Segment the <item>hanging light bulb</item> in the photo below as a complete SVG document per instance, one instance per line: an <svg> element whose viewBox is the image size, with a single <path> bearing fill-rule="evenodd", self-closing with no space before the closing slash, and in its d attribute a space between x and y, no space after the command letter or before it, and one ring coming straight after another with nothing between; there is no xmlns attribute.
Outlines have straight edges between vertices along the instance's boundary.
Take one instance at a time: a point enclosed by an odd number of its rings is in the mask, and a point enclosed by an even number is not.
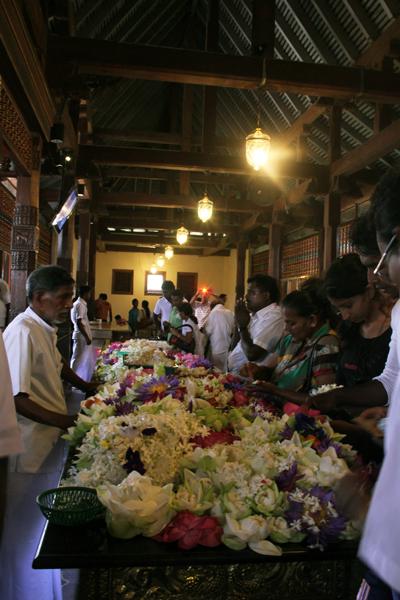
<svg viewBox="0 0 400 600"><path fill-rule="evenodd" d="M165 263L165 257L163 255L159 255L158 257L157 255L156 263L157 267L162 268L164 267Z"/></svg>
<svg viewBox="0 0 400 600"><path fill-rule="evenodd" d="M152 266L150 268L150 273L152 274L156 274L157 272L157 268L156 264L152 264Z"/></svg>
<svg viewBox="0 0 400 600"><path fill-rule="evenodd" d="M270 136L259 127L258 127L246 137L246 158L248 163L254 170L259 171L261 168L265 168L268 162L270 151L271 140Z"/></svg>
<svg viewBox="0 0 400 600"><path fill-rule="evenodd" d="M198 216L203 223L204 223L209 220L212 216L213 212L213 203L209 198L206 192L205 191L204 197L200 200L198 202Z"/></svg>
<svg viewBox="0 0 400 600"><path fill-rule="evenodd" d="M182 245L186 243L188 239L189 231L183 226L181 226L181 227L177 229L176 236L176 238L179 244Z"/></svg>
<svg viewBox="0 0 400 600"><path fill-rule="evenodd" d="M165 248L164 255L167 260L170 260L174 255L174 250L172 246L166 246Z"/></svg>

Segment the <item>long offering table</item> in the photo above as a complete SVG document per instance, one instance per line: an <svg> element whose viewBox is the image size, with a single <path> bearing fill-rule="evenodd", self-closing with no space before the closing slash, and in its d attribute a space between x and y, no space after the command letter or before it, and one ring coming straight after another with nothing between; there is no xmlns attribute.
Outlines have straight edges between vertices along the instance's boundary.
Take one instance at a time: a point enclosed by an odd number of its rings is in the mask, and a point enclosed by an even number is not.
<svg viewBox="0 0 400 600"><path fill-rule="evenodd" d="M33 563L34 568L75 568L84 570L86 583L90 582L90 590L86 590L87 598L106 599L176 599L205 600L243 599L290 600L353 600L360 577L360 567L355 559L357 546L354 542L343 542L332 545L324 551L310 550L301 545L291 544L283 546L283 556L264 556L250 550L234 551L224 546L213 548L197 547L188 551L181 551L175 543L163 544L141 537L128 540L115 539L108 535L103 521L95 521L91 526L69 528L47 524Z"/></svg>

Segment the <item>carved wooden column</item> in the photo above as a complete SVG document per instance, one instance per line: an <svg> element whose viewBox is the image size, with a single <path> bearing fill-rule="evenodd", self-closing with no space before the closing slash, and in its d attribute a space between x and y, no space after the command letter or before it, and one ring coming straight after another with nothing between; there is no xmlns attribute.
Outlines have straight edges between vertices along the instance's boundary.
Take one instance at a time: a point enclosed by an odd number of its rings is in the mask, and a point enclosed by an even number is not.
<svg viewBox="0 0 400 600"><path fill-rule="evenodd" d="M89 252L90 230L90 212L86 212L79 215L79 229L78 252L78 261L76 277L76 284L78 289L80 285L84 285L88 284L89 278Z"/></svg>
<svg viewBox="0 0 400 600"><path fill-rule="evenodd" d="M237 248L237 258L236 281L236 300L243 297L245 292L245 270L246 252L248 243L246 238L242 238L238 241Z"/></svg>
<svg viewBox="0 0 400 600"><path fill-rule="evenodd" d="M24 310L27 306L26 297L26 282L29 275L37 266L37 259L39 240L39 170L34 170L30 177L18 177L16 202L13 222L11 248L11 319Z"/></svg>

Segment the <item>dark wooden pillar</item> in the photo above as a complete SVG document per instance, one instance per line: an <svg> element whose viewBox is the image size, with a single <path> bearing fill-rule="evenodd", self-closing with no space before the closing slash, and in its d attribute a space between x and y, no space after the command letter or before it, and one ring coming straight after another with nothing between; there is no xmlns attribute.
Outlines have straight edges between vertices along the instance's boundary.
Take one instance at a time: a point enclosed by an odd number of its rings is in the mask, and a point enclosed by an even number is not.
<svg viewBox="0 0 400 600"><path fill-rule="evenodd" d="M323 231L324 239L323 249L324 248L322 265L324 272L337 256L337 229L340 223L341 198L339 193L334 190L334 183L332 180L330 191L326 197L324 203ZM331 164L341 156L341 130L342 108L340 105L333 105L330 110L330 139L329 158Z"/></svg>
<svg viewBox="0 0 400 600"><path fill-rule="evenodd" d="M92 289L92 298L94 297L95 291L95 282L96 260L96 255L97 247L96 249L97 239L97 223L95 218L90 225L89 253L88 278L88 283Z"/></svg>
<svg viewBox="0 0 400 600"><path fill-rule="evenodd" d="M89 276L89 252L90 230L90 212L86 212L79 215L79 228L78 251L78 261L76 277L76 284L77 288L81 285L88 284Z"/></svg>
<svg viewBox="0 0 400 600"><path fill-rule="evenodd" d="M280 279L281 248L282 240L282 225L276 222L272 222L269 226L269 246L268 269L268 274L278 280Z"/></svg>
<svg viewBox="0 0 400 600"><path fill-rule="evenodd" d="M73 276L73 251L74 229L74 216L71 216L68 220L64 226L62 230L58 235L57 242L57 264L61 266Z"/></svg>
<svg viewBox="0 0 400 600"><path fill-rule="evenodd" d="M337 229L340 222L340 194L332 191L326 197L324 203L324 243L323 270L325 271L336 257L337 253Z"/></svg>
<svg viewBox="0 0 400 600"><path fill-rule="evenodd" d="M11 250L11 318L24 311L27 305L26 296L26 282L29 275L37 267L37 260L39 240L39 171L35 170L28 176L19 176L17 182L17 193L12 231Z"/></svg>
<svg viewBox="0 0 400 600"><path fill-rule="evenodd" d="M246 252L248 243L246 238L242 238L238 241L237 248L237 257L236 280L236 300L243 297L245 292L245 274L246 256Z"/></svg>

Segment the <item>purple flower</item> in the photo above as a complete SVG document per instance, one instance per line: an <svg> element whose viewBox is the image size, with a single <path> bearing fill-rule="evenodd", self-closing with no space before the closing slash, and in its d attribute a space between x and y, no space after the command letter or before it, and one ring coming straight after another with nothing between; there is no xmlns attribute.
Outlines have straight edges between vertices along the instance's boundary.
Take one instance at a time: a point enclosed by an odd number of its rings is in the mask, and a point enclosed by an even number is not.
<svg viewBox="0 0 400 600"><path fill-rule="evenodd" d="M143 476L146 470L141 460L139 451L133 451L131 447L129 447L126 452L125 457L126 461L123 465L123 468L129 473L136 471Z"/></svg>
<svg viewBox="0 0 400 600"><path fill-rule="evenodd" d="M275 481L278 487L281 491L285 491L290 492L296 487L296 482L305 476L298 473L297 463L295 461L289 468L280 472L278 476L275 477Z"/></svg>
<svg viewBox="0 0 400 600"><path fill-rule="evenodd" d="M289 507L285 515L289 525L295 525L297 529L306 535L306 539L308 547L316 547L322 549L329 543L337 540L346 526L346 518L336 513L334 494L332 490L327 490L319 486L315 486L308 492L304 492L303 496L304 502L296 496L294 497L289 494L288 498L289 502ZM312 509L306 509L306 504L307 496L318 498L319 502L319 506Z"/></svg>
<svg viewBox="0 0 400 600"><path fill-rule="evenodd" d="M293 436L294 431L287 423L281 435L282 437L282 439L290 440Z"/></svg>
<svg viewBox="0 0 400 600"><path fill-rule="evenodd" d="M115 403L115 412L116 416L121 416L130 414L136 411L136 407L133 403L124 401L120 401Z"/></svg>
<svg viewBox="0 0 400 600"><path fill-rule="evenodd" d="M153 402L161 399L170 394L173 395L177 390L179 386L179 379L169 376L163 376L159 378L151 378L151 380L139 387L136 392L137 396L137 399L144 403L149 402Z"/></svg>

